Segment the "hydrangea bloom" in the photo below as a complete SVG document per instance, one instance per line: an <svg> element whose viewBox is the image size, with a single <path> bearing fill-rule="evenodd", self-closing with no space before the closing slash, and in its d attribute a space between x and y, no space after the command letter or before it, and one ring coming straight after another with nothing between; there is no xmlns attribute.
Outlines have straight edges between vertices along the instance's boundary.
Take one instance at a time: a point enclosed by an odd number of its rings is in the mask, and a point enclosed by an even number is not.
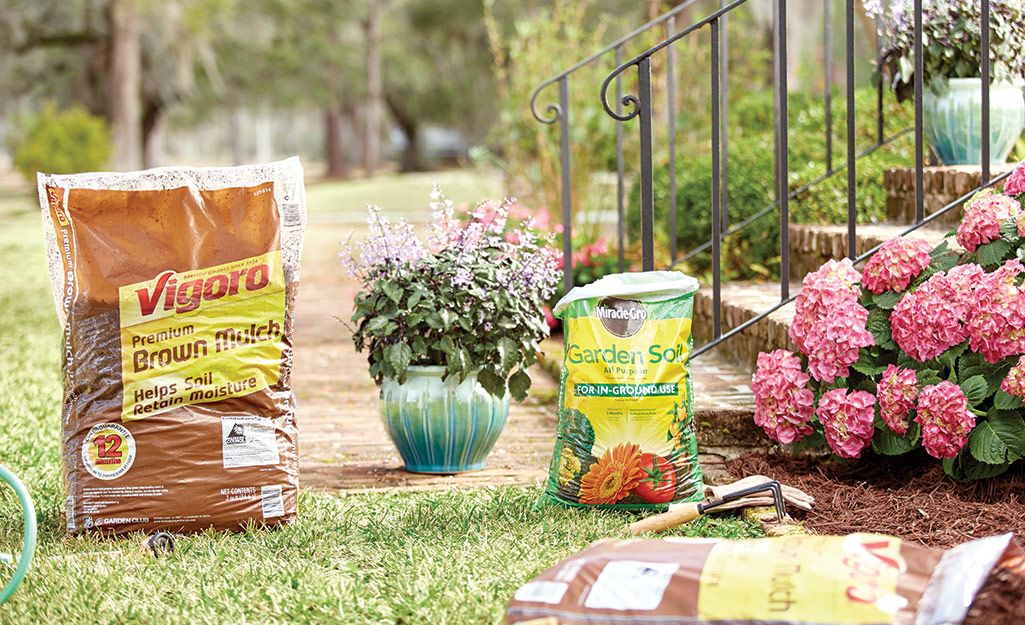
<svg viewBox="0 0 1025 625"><path fill-rule="evenodd" d="M930 253L933 247L925 240L909 238L897 238L886 242L875 255L870 258L865 267L862 278L863 286L874 293L879 294L889 290L898 292L904 290L913 278L919 275L931 262Z"/></svg>
<svg viewBox="0 0 1025 625"><path fill-rule="evenodd" d="M965 206L965 215L957 230L956 239L959 244L970 252L974 252L978 246L992 241L1000 237L1000 227L1002 222L1011 217L1017 217L1021 211L1020 202L1008 196L993 193L988 190L979 193Z"/></svg>
<svg viewBox="0 0 1025 625"><path fill-rule="evenodd" d="M880 406L881 417L892 431L898 434L905 434L909 425L907 419L909 412L914 409L919 393L917 385L917 376L915 370L899 368L891 364L883 373L877 389L877 395Z"/></svg>
<svg viewBox="0 0 1025 625"><path fill-rule="evenodd" d="M893 338L901 349L911 357L921 362L934 358L950 348L963 342L968 336L968 331L964 324L968 314L969 306L963 293L954 288L955 283L969 274L955 274L951 277L942 272L931 277L917 290L902 297L893 310L890 319Z"/></svg>
<svg viewBox="0 0 1025 625"><path fill-rule="evenodd" d="M764 429L770 438L781 443L791 443L812 433L813 429L808 424L813 416L814 394L806 387L810 377L802 372L799 358L790 351L780 349L769 353L758 353L757 370L752 379L752 387L756 403L754 422Z"/></svg>
<svg viewBox="0 0 1025 625"><path fill-rule="evenodd" d="M1014 196L1025 193L1025 160L1017 165L1005 182L1003 190L1003 193L1010 196Z"/></svg>
<svg viewBox="0 0 1025 625"><path fill-rule="evenodd" d="M858 458L863 450L869 446L874 431L873 427L875 396L865 391L855 391L848 394L845 389L834 389L823 394L817 412L819 420L822 424L826 440L830 448L839 456L846 458Z"/></svg>
<svg viewBox="0 0 1025 625"><path fill-rule="evenodd" d="M874 337L864 329L868 311L856 301L861 293L858 283L861 277L848 258L841 261L829 260L817 271L809 274L804 278L802 291L797 295L795 316L789 330L789 337L809 359L809 371L820 381L832 382L836 376L847 377L849 365L858 359L858 348L874 344Z"/></svg>
<svg viewBox="0 0 1025 625"><path fill-rule="evenodd" d="M995 271L982 274L974 291L967 324L971 348L984 356L988 362L993 363L1008 356L1025 353L1025 291L1015 285L1015 277L1025 271L1025 267L1018 260L1010 260Z"/></svg>
<svg viewBox="0 0 1025 625"><path fill-rule="evenodd" d="M954 458L967 441L967 435L975 427L975 418L967 408L967 402L959 386L948 381L943 381L938 384L925 387L919 397L917 415L915 419L922 427L922 443L928 453L937 458Z"/></svg>
<svg viewBox="0 0 1025 625"><path fill-rule="evenodd" d="M1001 383L1001 389L1010 394L1021 398L1025 398L1025 356L1021 356L1018 361L1010 370L1007 375Z"/></svg>

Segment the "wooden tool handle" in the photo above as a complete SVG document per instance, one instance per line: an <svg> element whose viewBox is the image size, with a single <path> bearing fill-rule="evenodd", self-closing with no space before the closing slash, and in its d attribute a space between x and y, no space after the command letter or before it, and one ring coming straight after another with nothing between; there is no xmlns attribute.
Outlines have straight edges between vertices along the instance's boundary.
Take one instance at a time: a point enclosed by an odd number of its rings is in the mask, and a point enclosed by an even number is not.
<svg viewBox="0 0 1025 625"><path fill-rule="evenodd" d="M672 527L692 521L701 514L698 503L687 503L678 508L631 523L628 527L631 534L635 536L643 532L661 532Z"/></svg>

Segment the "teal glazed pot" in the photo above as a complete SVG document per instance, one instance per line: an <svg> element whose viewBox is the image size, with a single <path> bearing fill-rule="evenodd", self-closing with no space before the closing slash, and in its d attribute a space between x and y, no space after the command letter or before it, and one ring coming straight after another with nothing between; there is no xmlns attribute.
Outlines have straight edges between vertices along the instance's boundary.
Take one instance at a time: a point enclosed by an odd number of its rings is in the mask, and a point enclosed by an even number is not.
<svg viewBox="0 0 1025 625"><path fill-rule="evenodd" d="M485 469L487 455L499 437L508 417L509 393L498 399L488 393L476 380L474 373L460 383L456 375L443 380L444 366L409 366L404 384L386 376L381 383L380 406L384 426L403 459L407 471L425 473L455 473Z"/></svg>
<svg viewBox="0 0 1025 625"><path fill-rule="evenodd" d="M938 97L931 89L925 89L923 96L923 116L924 132L937 155L946 165L980 165L982 145L981 92L982 82L980 78L955 78L949 80L949 88ZM1025 125L1025 104L1021 87L1008 83L993 83L990 89L990 155L991 165L1003 163Z"/></svg>

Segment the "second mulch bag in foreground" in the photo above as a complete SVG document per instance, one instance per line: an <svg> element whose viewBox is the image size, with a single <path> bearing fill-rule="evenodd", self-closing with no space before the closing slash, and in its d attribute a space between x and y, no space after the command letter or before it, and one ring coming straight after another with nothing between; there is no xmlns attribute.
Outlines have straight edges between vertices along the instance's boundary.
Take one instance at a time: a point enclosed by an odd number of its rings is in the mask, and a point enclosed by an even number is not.
<svg viewBox="0 0 1025 625"><path fill-rule="evenodd" d="M698 286L696 279L677 272L648 272L609 275L589 285L574 288L557 303L554 312L564 322L565 352L560 382L557 441L543 500L572 505L595 505L625 508L665 508L669 503L698 500L703 496L702 473L697 461L697 446L693 428L692 387L689 364L693 299Z"/></svg>

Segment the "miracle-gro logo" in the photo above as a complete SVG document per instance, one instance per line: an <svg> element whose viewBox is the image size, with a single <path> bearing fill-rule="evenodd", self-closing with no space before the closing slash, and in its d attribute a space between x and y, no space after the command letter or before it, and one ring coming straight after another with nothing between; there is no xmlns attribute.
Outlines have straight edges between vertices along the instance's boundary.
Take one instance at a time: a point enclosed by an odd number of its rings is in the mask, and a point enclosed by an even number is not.
<svg viewBox="0 0 1025 625"><path fill-rule="evenodd" d="M606 297L599 301L595 307L595 314L605 329L614 336L621 338L627 338L637 333L642 327L648 316L648 310L638 301L621 299L613 297Z"/></svg>
<svg viewBox="0 0 1025 625"><path fill-rule="evenodd" d="M168 311L173 310L179 314L193 311L199 308L203 301L213 301L226 296L237 295L243 287L248 292L259 290L267 286L270 281L270 267L266 264L259 265L187 281L178 284L175 276L176 272L170 270L162 272L157 278L152 291L145 288L136 290L142 317L153 314L163 295L163 310Z"/></svg>

